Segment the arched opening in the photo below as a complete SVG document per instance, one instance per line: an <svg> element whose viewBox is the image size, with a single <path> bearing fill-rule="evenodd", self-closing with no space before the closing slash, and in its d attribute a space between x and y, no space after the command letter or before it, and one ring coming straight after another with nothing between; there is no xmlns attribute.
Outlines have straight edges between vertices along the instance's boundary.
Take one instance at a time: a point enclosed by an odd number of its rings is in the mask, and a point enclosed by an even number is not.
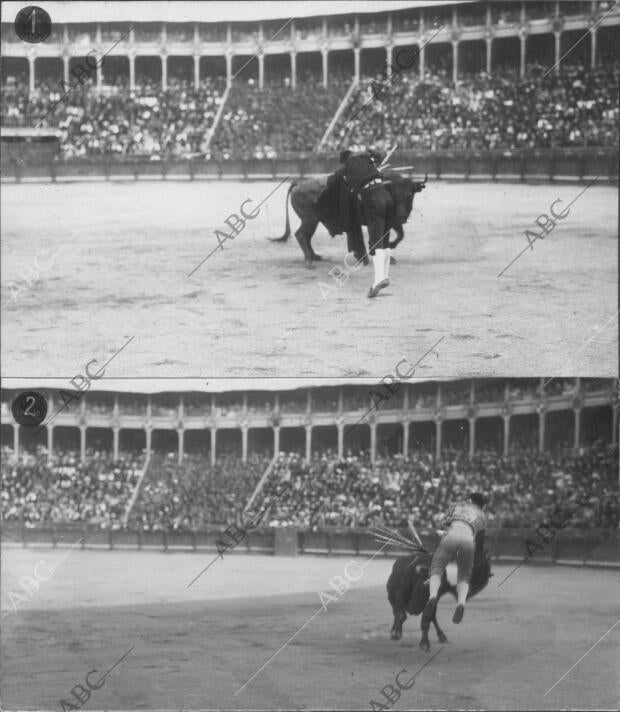
<svg viewBox="0 0 620 712"><path fill-rule="evenodd" d="M146 449L146 433L144 429L130 428L124 428L119 431L119 451L122 453L132 453L136 454L141 453Z"/></svg>
<svg viewBox="0 0 620 712"><path fill-rule="evenodd" d="M305 454L305 449L306 435L305 428L301 427L282 427L280 430L280 452L296 452L301 454Z"/></svg>
<svg viewBox="0 0 620 712"><path fill-rule="evenodd" d="M587 446L592 445L598 441L607 444L612 442L612 434L613 414L611 406L598 406L596 407L588 407L581 410L581 440L580 445Z"/></svg>
<svg viewBox="0 0 620 712"><path fill-rule="evenodd" d="M403 426L399 423L380 423L377 427L377 438L376 445L377 455L384 456L392 456L403 453Z"/></svg>
<svg viewBox="0 0 620 712"><path fill-rule="evenodd" d="M322 56L320 52L299 52L296 57L297 69L297 86L303 86L303 83L311 79L313 83L317 83L322 80ZM289 64L290 67L290 59Z"/></svg>
<svg viewBox="0 0 620 712"><path fill-rule="evenodd" d="M208 429L189 429L184 431L184 452L191 456L202 456L206 458L211 450L211 431Z"/></svg>
<svg viewBox="0 0 620 712"><path fill-rule="evenodd" d="M534 413L522 414L512 416L510 420L509 447L510 450L530 450L534 451L538 449L539 425L539 419L538 415Z"/></svg>
<svg viewBox="0 0 620 712"><path fill-rule="evenodd" d="M86 430L86 452L89 456L95 452L106 454L111 457L113 453L113 432L110 428L94 427L88 427Z"/></svg>
<svg viewBox="0 0 620 712"><path fill-rule="evenodd" d="M241 457L242 451L242 437L241 430L237 428L231 428L229 429L218 429L216 433L216 440L217 444L216 451L216 457L230 456Z"/></svg>
<svg viewBox="0 0 620 712"><path fill-rule="evenodd" d="M418 422L410 423L409 428L409 451L414 452L429 453L434 454L435 450L436 436L436 422L428 421L426 422Z"/></svg>
<svg viewBox="0 0 620 712"><path fill-rule="evenodd" d="M151 439L151 448L154 453L165 455L178 455L178 435L175 430L165 429L153 429Z"/></svg>
<svg viewBox="0 0 620 712"><path fill-rule="evenodd" d="M469 421L465 419L451 420L444 420L442 426L442 449L447 449L460 451L465 453L469 453Z"/></svg>
<svg viewBox="0 0 620 712"><path fill-rule="evenodd" d="M338 430L336 426L315 426L312 430L312 452L321 454L330 450L332 455L336 455L338 448Z"/></svg>
<svg viewBox="0 0 620 712"><path fill-rule="evenodd" d="M536 34L528 35L526 39L526 68L530 65L541 65L547 69L552 67L555 61L555 39L553 33L547 33L543 34Z"/></svg>
<svg viewBox="0 0 620 712"><path fill-rule="evenodd" d="M518 74L520 70L520 55L521 49L519 37L506 37L504 38L495 38L493 42L492 69L493 72L512 72Z"/></svg>
<svg viewBox="0 0 620 712"><path fill-rule="evenodd" d="M183 87L194 87L194 62L192 57L188 56L169 56L167 62L168 88Z"/></svg>
<svg viewBox="0 0 620 712"><path fill-rule="evenodd" d="M162 76L162 65L161 58L157 56L137 56L135 59L135 83L144 90L149 89L156 91L161 90Z"/></svg>
<svg viewBox="0 0 620 712"><path fill-rule="evenodd" d="M274 433L272 428L268 427L254 427L248 429L248 456L257 455L272 457L274 453Z"/></svg>
<svg viewBox="0 0 620 712"><path fill-rule="evenodd" d="M575 425L574 412L571 410L548 412L546 416L545 449L553 453L573 446L574 442L574 427Z"/></svg>
<svg viewBox="0 0 620 712"><path fill-rule="evenodd" d="M458 55L459 75L463 74L465 75L477 73L486 70L486 42L483 40L477 40L473 41L464 41L459 43L458 48Z"/></svg>
<svg viewBox="0 0 620 712"><path fill-rule="evenodd" d="M475 447L475 451L493 451L499 454L503 453L503 419L499 417L484 417L476 419Z"/></svg>

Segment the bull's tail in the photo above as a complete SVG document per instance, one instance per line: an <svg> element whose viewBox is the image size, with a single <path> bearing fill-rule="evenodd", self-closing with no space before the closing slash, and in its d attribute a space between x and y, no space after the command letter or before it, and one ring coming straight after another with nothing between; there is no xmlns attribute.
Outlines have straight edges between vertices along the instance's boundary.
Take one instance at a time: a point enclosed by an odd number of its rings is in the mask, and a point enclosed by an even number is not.
<svg viewBox="0 0 620 712"><path fill-rule="evenodd" d="M285 231L283 235L277 238L269 238L270 241L279 242L286 242L290 236L290 228L289 211L288 209L291 191L296 185L295 181L292 181L287 192L285 204L286 220L285 227Z"/></svg>

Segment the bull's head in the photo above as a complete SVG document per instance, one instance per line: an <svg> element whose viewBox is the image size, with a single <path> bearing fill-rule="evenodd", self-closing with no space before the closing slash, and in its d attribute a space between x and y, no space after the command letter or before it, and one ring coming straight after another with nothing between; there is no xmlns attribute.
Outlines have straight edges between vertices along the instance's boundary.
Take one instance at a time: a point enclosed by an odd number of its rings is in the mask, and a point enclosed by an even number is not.
<svg viewBox="0 0 620 712"><path fill-rule="evenodd" d="M425 174L425 178L424 181L418 182L413 182L413 192L414 196L417 193L422 191L426 186L426 185L428 178L428 174Z"/></svg>
<svg viewBox="0 0 620 712"><path fill-rule="evenodd" d="M402 202L397 200L396 209L396 216L399 223L404 224L408 219L412 210L414 196L425 188L428 176L426 174L424 181L418 182L406 179L403 182L404 193Z"/></svg>

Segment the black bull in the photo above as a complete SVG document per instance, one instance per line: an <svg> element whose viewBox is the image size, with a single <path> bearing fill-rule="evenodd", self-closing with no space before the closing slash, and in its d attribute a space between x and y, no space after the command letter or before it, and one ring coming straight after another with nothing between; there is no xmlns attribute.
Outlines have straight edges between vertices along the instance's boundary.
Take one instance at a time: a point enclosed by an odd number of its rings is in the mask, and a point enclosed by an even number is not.
<svg viewBox="0 0 620 712"><path fill-rule="evenodd" d="M402 635L402 626L408 614L415 615L421 614L429 598L429 586L427 580L429 578L432 553L425 551L407 556L399 557L395 562L387 584L388 599L392 607L394 618L394 622L391 631L391 639L398 640ZM476 545L468 599L485 588L491 575L490 557L484 546L484 531L476 537ZM430 646L428 638L429 623L433 622L440 643L444 643L448 640L436 621L436 612L429 621L421 621L422 634L419 646L428 652ZM444 570L438 595L437 601L446 593L451 593L456 599L456 588L450 584Z"/></svg>
<svg viewBox="0 0 620 712"><path fill-rule="evenodd" d="M284 234L278 238L269 238L273 242L286 242L290 236L290 226L288 206L289 199L296 214L302 221L295 235L303 252L306 265L312 268L312 262L323 259L313 249L311 241L319 222L323 223L332 236L343 232L347 233L347 248L359 260L368 261L361 225L363 221L355 207L355 198L351 199L351 214L348 220L326 222L320 219L316 209L315 202L326 186L327 177L321 179L311 178L300 178L292 181L287 193L286 206L286 224ZM393 171L383 171L383 177L385 186L394 201L388 216L388 227L396 232L396 239L389 243L389 248L395 248L404 237L403 225L407 222L412 210L414 195L425 188L427 178L422 182L415 182Z"/></svg>

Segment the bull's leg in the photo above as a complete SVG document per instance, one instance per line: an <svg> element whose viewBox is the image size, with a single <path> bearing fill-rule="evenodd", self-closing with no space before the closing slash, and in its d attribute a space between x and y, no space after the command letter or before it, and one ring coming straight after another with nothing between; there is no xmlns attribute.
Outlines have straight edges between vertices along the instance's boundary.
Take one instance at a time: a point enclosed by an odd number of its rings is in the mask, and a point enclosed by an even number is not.
<svg viewBox="0 0 620 712"><path fill-rule="evenodd" d="M421 628L422 634L419 647L427 652L429 651L430 645L428 637L428 633L431 621L433 621L437 629L436 616L436 611L437 605L440 595L437 596L434 601L430 597L430 586L427 587L427 582L424 582L424 585L427 597L421 617Z"/></svg>
<svg viewBox="0 0 620 712"><path fill-rule="evenodd" d="M389 247L393 249L403 240L404 236L404 230L402 224L398 224L392 227L396 233L396 239L388 243ZM395 264L396 260L392 257L390 261Z"/></svg>
<svg viewBox="0 0 620 712"><path fill-rule="evenodd" d="M422 615L421 618L421 631L422 633L420 642L419 647L427 652L430 650L430 644L428 636L428 633L430 625L430 619Z"/></svg>
<svg viewBox="0 0 620 712"><path fill-rule="evenodd" d="M348 252L353 252L355 258L358 262L362 261L364 265L369 265L369 259L367 254L362 231L361 226L357 225L347 232L347 248Z"/></svg>
<svg viewBox="0 0 620 712"><path fill-rule="evenodd" d="M402 636L402 626L406 619L407 615L404 610L400 609L393 605L394 618L394 622L391 631L391 640L399 640Z"/></svg>
<svg viewBox="0 0 620 712"><path fill-rule="evenodd" d="M312 268L313 264L314 254L310 242L313 233L316 228L317 222L304 219L295 234L297 240L303 252L306 265L308 268Z"/></svg>
<svg viewBox="0 0 620 712"><path fill-rule="evenodd" d="M449 641L440 627L439 627L436 616L436 611L432 618L432 622L434 626L440 643L446 643Z"/></svg>

